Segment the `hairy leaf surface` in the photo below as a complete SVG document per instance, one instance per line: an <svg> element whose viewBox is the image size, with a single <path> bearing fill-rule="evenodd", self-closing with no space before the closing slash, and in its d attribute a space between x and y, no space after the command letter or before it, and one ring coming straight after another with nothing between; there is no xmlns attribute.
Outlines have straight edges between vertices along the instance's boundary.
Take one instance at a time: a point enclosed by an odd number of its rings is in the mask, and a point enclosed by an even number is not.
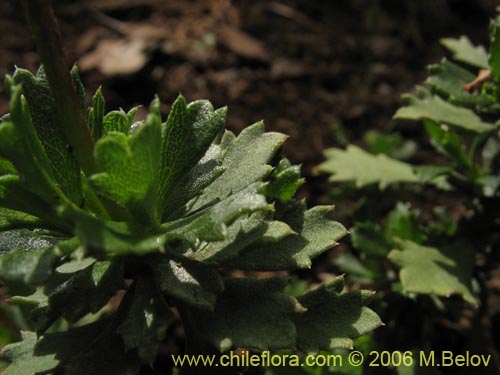
<svg viewBox="0 0 500 375"><path fill-rule="evenodd" d="M373 293L366 291L357 291L341 293L344 285L343 278L339 277L302 296L298 297L300 303L306 310L296 318L297 334L297 346L307 352L317 352L321 350L329 350L337 348L346 348L351 349L353 345L353 339L382 325L381 321L377 314L366 306Z"/></svg>
<svg viewBox="0 0 500 375"><path fill-rule="evenodd" d="M257 280L247 278L243 279L225 279L225 291L219 296L213 312L200 311L196 313L196 319L201 333L217 347L222 351L228 350L232 347L242 347L260 349L279 349L293 346L295 341L295 327L293 321L293 315L302 308L293 298L286 295L283 291L285 284L285 279L271 279Z"/></svg>
<svg viewBox="0 0 500 375"><path fill-rule="evenodd" d="M287 223L298 234L292 234L274 243L254 243L238 257L230 260L225 264L227 267L245 270L268 271L309 268L314 258L338 243L336 242L347 233L346 229L339 223L332 220L331 216L333 208L326 206L318 206L303 212L303 206L290 213Z"/></svg>

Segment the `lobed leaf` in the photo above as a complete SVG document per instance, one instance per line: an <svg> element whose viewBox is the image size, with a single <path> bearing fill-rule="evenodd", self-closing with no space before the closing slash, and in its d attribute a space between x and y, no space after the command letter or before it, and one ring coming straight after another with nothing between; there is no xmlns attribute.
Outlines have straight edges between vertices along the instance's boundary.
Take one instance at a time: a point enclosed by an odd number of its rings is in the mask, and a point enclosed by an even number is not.
<svg viewBox="0 0 500 375"><path fill-rule="evenodd" d="M102 167L104 172L92 176L90 181L97 191L119 204L126 207L141 221L145 223L154 223L158 221L154 211L156 207L155 191L158 175L160 148L160 123L151 115L142 127L134 134L127 136L118 132L111 132L98 141L95 148L95 157Z"/></svg>
<svg viewBox="0 0 500 375"><path fill-rule="evenodd" d="M230 131L225 133L220 146L224 150L225 154L224 160L222 166L225 170L223 174L207 187L194 206L194 208L199 208L218 199L222 199L233 193L237 192L258 181L262 181L272 170L272 166L268 165L287 137L281 133L264 132L264 124L260 122L246 128L236 137Z"/></svg>
<svg viewBox="0 0 500 375"><path fill-rule="evenodd" d="M162 228L166 233L169 240L178 239L186 241L195 248L199 247L200 241L217 241L224 240L227 234L227 225L230 224L240 216L249 213L270 208L263 195L256 193L260 184L256 183L243 190L231 195L223 200L200 212L175 221L164 224Z"/></svg>
<svg viewBox="0 0 500 375"><path fill-rule="evenodd" d="M166 241L166 236L161 234L151 234L146 231L139 232L136 228L130 229L127 223L120 223L109 221L102 221L84 212L71 207L67 207L62 210L63 217L64 217L74 224L74 232L78 237L82 243L90 253L99 253L111 256L133 254L144 254L161 251Z"/></svg>
<svg viewBox="0 0 500 375"><path fill-rule="evenodd" d="M441 249L433 247L423 246L408 240L403 240L398 245L399 249L392 250L388 258L400 268L400 278L404 291L423 294L430 294L447 297L453 294L459 294L469 303L476 306L477 302L472 292L472 277L474 265L474 251L467 246L458 244Z"/></svg>
<svg viewBox="0 0 500 375"><path fill-rule="evenodd" d="M291 165L291 163L286 159L282 159L278 164L270 177L271 179L270 183L265 188L265 194L267 197L285 201L291 200L294 196L297 190L303 183L304 179L300 178L300 167Z"/></svg>
<svg viewBox="0 0 500 375"><path fill-rule="evenodd" d="M62 316L70 322L76 322L87 314L98 312L119 289L123 288L123 261L97 261L82 270L72 273L55 272L42 288L38 288L33 295L25 297L14 297L13 301L30 305L34 307L31 313L31 319L35 321L38 330L43 332L57 319Z"/></svg>
<svg viewBox="0 0 500 375"><path fill-rule="evenodd" d="M60 364L55 353L48 353L44 355L35 355L35 349L37 342L37 333L24 331L25 332L21 332L22 337L22 341L6 346L2 351L0 355L2 359L4 359L10 363L8 367L1 373L4 375L33 375L42 373L46 373L56 368Z"/></svg>
<svg viewBox="0 0 500 375"><path fill-rule="evenodd" d="M160 175L158 190L159 212L161 218L165 209L167 213L172 209L166 206L169 196L175 189L179 177L186 173L198 163L224 125L227 111L225 107L215 111L209 101L196 101L187 105L183 97L179 96L172 106L171 111L165 124L162 128Z"/></svg>
<svg viewBox="0 0 500 375"><path fill-rule="evenodd" d="M25 97L28 104L33 126L44 150L47 155L47 160L50 167L50 173L67 197L72 201L79 205L83 198L80 177L80 168L78 163L60 128L56 123L57 119L56 113L57 109L43 67L40 68L35 76L27 70L17 68L12 80L18 85L22 85L22 92ZM81 88L81 82L76 86ZM16 127L20 125L16 121Z"/></svg>
<svg viewBox="0 0 500 375"><path fill-rule="evenodd" d="M441 39L441 43L449 50L453 53L453 58L458 61L464 62L472 66L485 69L489 67L488 60L488 54L483 46L474 46L471 42L467 36L462 36L458 39L452 38L445 38Z"/></svg>
<svg viewBox="0 0 500 375"><path fill-rule="evenodd" d="M494 128L493 124L483 122L479 116L469 109L455 106L445 101L438 96L433 95L422 99L411 96L406 96L407 105L399 109L393 118L407 120L432 120L438 123L442 123L465 130L477 133L481 133L490 131Z"/></svg>
<svg viewBox="0 0 500 375"><path fill-rule="evenodd" d="M453 104L473 108L480 106L490 104L490 101L485 99L481 94L472 94L465 90L464 89L464 85L468 84L474 80L477 77L469 71L445 59L444 59L438 64L430 65L429 68L430 75L425 82L425 83L431 87L434 92L442 96L448 101Z"/></svg>
<svg viewBox="0 0 500 375"><path fill-rule="evenodd" d="M221 275L215 269L208 265L188 259L179 259L177 260L165 258L156 263L153 267L159 287L164 294L182 302L200 309L213 310L217 296L224 290L224 286Z"/></svg>
<svg viewBox="0 0 500 375"><path fill-rule="evenodd" d="M128 134L133 122L134 117L138 109L139 108L134 108L127 113L122 110L112 111L107 113L102 119L102 132L100 138L101 138L113 132L118 132L124 134ZM99 116L100 108L101 104L101 98L97 95L95 105L97 106L96 110L98 111L96 115ZM99 117L95 119L99 122ZM98 127L99 123L94 126ZM105 104L103 102L102 106Z"/></svg>
<svg viewBox="0 0 500 375"><path fill-rule="evenodd" d="M0 152L3 157L11 161L14 165L20 177L20 180L26 189L40 196L48 203L54 205L59 203L61 196L58 186L52 174L51 167L48 157L36 133L32 123L27 101L21 94L21 87L14 85L11 89L11 106L10 121L3 121L0 127Z"/></svg>
<svg viewBox="0 0 500 375"><path fill-rule="evenodd" d="M77 375L92 374L113 375L117 374L128 375L138 373L140 362L133 356L124 354L123 346L118 335L109 333L113 318L105 318L89 324L62 332L46 334L38 338L35 332L22 332L22 341L7 346L2 350L1 357L11 363L2 374L13 375L36 375L50 373L58 373Z"/></svg>
<svg viewBox="0 0 500 375"><path fill-rule="evenodd" d="M226 237L223 241L210 242L205 245L199 250L193 254L193 258L207 263L221 264L227 260L233 259L239 256L241 252L258 242L275 243L292 234L297 233L284 222L267 220L271 216L269 211L260 211L252 214L247 217L241 217L228 227Z"/></svg>
<svg viewBox="0 0 500 375"><path fill-rule="evenodd" d="M333 207L323 206L318 206L306 211L304 206L300 206L288 214L287 223L297 234L289 235L278 241L273 243L260 242L254 243L242 252L238 257L232 258L222 264L226 267L236 269L262 271L291 270L310 267L312 259L336 245L338 240L347 234L347 230L339 223L332 220L331 216Z"/></svg>
<svg viewBox="0 0 500 375"><path fill-rule="evenodd" d="M167 199L166 206L171 209L167 214L166 221L174 220L193 211L193 207L198 197L203 193L204 189L216 180L225 170L222 166L223 157L223 153L221 149L218 145L212 144L202 158L185 176L181 178L176 188Z"/></svg>
<svg viewBox="0 0 500 375"><path fill-rule="evenodd" d="M297 298L305 309L303 313L298 315L295 320L297 329L297 346L305 352L317 352L321 350L331 350L337 348L353 349L353 339L375 329L383 324L377 314L366 306L373 293L366 291L357 291L341 293L344 285L342 277L339 277Z"/></svg>
<svg viewBox="0 0 500 375"><path fill-rule="evenodd" d="M339 292L309 293L301 297L309 310L284 292L285 279L223 278L221 273L232 269L274 271L310 267L312 259L335 245L348 231L331 218L332 207L316 207L306 211L305 203L292 200L302 181L299 168L277 154L286 137L279 133L265 133L263 122L250 126L237 136L228 131L217 141L226 117L226 108L215 110L207 100L187 104L182 96L175 101L166 122L162 124L159 99L152 100L148 119L132 124L136 109L126 113L122 110L104 113L104 99L99 88L94 95L87 122L96 141L94 152L100 173L84 176L63 139L55 120L53 99L42 71L35 77L19 70L7 83L12 96L11 113L1 119L0 130L0 226L37 225L64 233L66 237L44 236L22 232L18 243L1 240L9 234L0 234L0 280L37 287L32 294L12 297L12 301L26 305L39 333L45 332L61 317L73 325L97 319L96 315L124 285L124 277L134 279L116 313L95 323L55 334L36 335L28 332L25 342L5 348L10 365L5 373L14 375L20 368L28 374L48 373L70 375L136 375L144 363L153 364L173 316L167 303L176 306L186 325L186 331L194 330L195 336L221 350L237 347L261 349L302 348L308 350L330 339L327 349L335 342L345 344L352 337L375 325L368 310L353 297L339 297L357 317L348 330L339 329L331 317L345 318L343 308L332 304ZM314 319L320 319L332 332L314 340L307 332L316 329ZM83 107L85 89L72 69L74 84ZM24 98L18 80L22 78L31 86L28 99ZM36 93L47 96L32 106ZM332 314L320 317L316 306Z"/></svg>
<svg viewBox="0 0 500 375"><path fill-rule="evenodd" d="M277 349L294 347L295 339L295 326L292 318L296 312L302 309L294 298L288 296L283 292L286 282L281 278L266 279L260 280L248 278L241 279L229 278L224 281L225 289L219 296L213 312L201 311L193 311L200 333L204 336L216 347L222 352L233 347L239 347L261 349Z"/></svg>
<svg viewBox="0 0 500 375"><path fill-rule="evenodd" d="M388 185L396 183L419 183L418 176L415 174L411 165L388 157L382 154L376 155L372 155L353 145L349 145L346 150L332 148L325 151L325 156L328 159L317 167L317 171L332 174L329 181L354 181L358 188L377 183L381 190L385 189Z"/></svg>

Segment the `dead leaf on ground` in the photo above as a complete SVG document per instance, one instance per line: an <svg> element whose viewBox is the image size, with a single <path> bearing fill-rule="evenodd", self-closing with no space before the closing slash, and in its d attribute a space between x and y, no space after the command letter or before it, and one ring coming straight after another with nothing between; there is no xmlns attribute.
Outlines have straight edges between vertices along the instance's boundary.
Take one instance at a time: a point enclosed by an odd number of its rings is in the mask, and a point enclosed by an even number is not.
<svg viewBox="0 0 500 375"><path fill-rule="evenodd" d="M82 71L87 71L93 69L97 69L102 73L109 76L118 75L123 75L132 74L140 70L147 63L149 54L142 39L124 40L114 40L106 39L99 42L95 49L81 58L78 64Z"/></svg>
<svg viewBox="0 0 500 375"><path fill-rule="evenodd" d="M302 76L306 74L306 68L302 62L296 61L284 58L280 58L273 61L271 68L271 77L275 79L292 78L297 78Z"/></svg>
<svg viewBox="0 0 500 375"><path fill-rule="evenodd" d="M235 28L228 26L218 27L216 33L218 41L227 48L236 54L243 57L268 62L270 59L270 55L262 43L250 35Z"/></svg>

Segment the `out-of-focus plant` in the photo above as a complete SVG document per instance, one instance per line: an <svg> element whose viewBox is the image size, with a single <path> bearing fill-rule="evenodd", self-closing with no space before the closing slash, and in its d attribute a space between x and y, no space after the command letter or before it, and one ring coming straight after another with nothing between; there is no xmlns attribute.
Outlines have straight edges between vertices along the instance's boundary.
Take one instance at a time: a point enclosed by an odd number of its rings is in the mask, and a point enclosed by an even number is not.
<svg viewBox="0 0 500 375"><path fill-rule="evenodd" d="M482 46L474 46L467 37L442 39L442 43L452 54L452 60L445 59L429 67L429 78L413 92L403 97L404 105L393 117L401 123L417 122L423 126L433 152L427 143L415 148L415 141L406 141L397 134L370 133L364 138L368 151L351 144L344 149L333 148L326 151L326 161L317 167L318 172L331 174L330 181L336 184L334 191L337 197L358 198L351 211L353 223L351 241L356 253L343 253L336 260L337 265L359 283L385 292L380 294L380 309L389 325L393 322L401 337L405 335L404 316L397 311L407 311L409 304L414 308L405 319L414 314L417 330L401 341L394 340L393 344L420 348L430 344L429 337L433 319L442 314L462 317L465 310L478 310L477 314L485 314L487 301L485 283L489 271L498 263L500 191L500 142L499 138L500 92L500 18L491 24L491 42L489 52ZM433 165L411 162L420 159L437 160ZM425 209L425 219L422 210L413 209L406 199ZM408 337L419 337L410 343ZM457 304L457 296L465 303Z"/></svg>

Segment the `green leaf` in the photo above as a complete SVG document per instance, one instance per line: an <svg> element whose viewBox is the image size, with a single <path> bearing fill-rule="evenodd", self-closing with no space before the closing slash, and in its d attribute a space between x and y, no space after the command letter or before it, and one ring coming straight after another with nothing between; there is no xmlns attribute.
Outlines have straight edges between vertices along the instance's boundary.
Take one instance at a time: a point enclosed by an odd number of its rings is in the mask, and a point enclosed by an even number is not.
<svg viewBox="0 0 500 375"><path fill-rule="evenodd" d="M370 184L377 183L381 190L393 183L418 183L419 179L415 174L411 165L390 158L382 154L376 155L372 155L351 144L346 150L332 148L325 151L325 156L328 159L317 167L317 171L332 174L329 181L354 181L357 187L360 188Z"/></svg>
<svg viewBox="0 0 500 375"><path fill-rule="evenodd" d="M19 340L20 336L20 331L27 330L29 329L29 325L20 307L4 300L0 302L0 312L3 322L6 322L0 328L0 345L2 348ZM7 365L2 361L1 350L0 351L0 368L3 369Z"/></svg>
<svg viewBox="0 0 500 375"><path fill-rule="evenodd" d="M212 144L202 158L179 182L172 194L167 198L166 205L171 211L166 213L168 221L174 220L192 211L192 207L196 203L197 197L203 193L204 189L208 186L226 170L222 166L223 154L221 148L217 145Z"/></svg>
<svg viewBox="0 0 500 375"><path fill-rule="evenodd" d="M85 116L86 112L86 103L85 88L80 78L79 74L79 70L77 66L78 65L73 65L70 71L70 72L76 92L77 95L80 101L80 108L82 116ZM43 68L42 66L42 71L44 74ZM38 73L37 71L37 77L38 75L39 71ZM86 117L85 120L87 120Z"/></svg>
<svg viewBox="0 0 500 375"><path fill-rule="evenodd" d="M132 122L125 112L122 110L113 111L109 112L104 116L102 126L102 137L104 137L110 133L114 132L118 132L124 134L128 134Z"/></svg>
<svg viewBox="0 0 500 375"><path fill-rule="evenodd" d="M352 230L351 239L353 246L367 256L386 257L392 246L387 240L380 225L372 222L360 222L355 224L354 228Z"/></svg>
<svg viewBox="0 0 500 375"><path fill-rule="evenodd" d="M67 331L34 338L24 351L25 356L9 356L11 374L25 361L30 375L45 373L71 375L138 375L143 364L155 362L173 315L167 302L182 316L189 342L199 340L223 351L234 346L261 349L297 348L295 320L305 309L284 291L285 279L222 278L226 275L238 275L233 269L272 271L311 267L312 259L335 245L348 231L331 217L332 207L321 206L307 210L304 202L292 200L302 182L299 168L277 154L287 136L277 133L265 133L263 123L254 124L236 136L229 132L218 138L224 125L226 108L215 110L208 101L199 101L189 104L180 96L175 102L165 124L161 123L159 99L153 100L147 120L132 123L136 110L104 112L104 99L99 89L95 94L86 120L97 142L94 151L97 172L85 176L76 165L77 177L72 181L71 167L63 174L65 155L53 156L61 145L39 130L44 126L60 129L49 122L40 124L37 110L56 118L47 108L33 110L13 78L7 78L7 85L12 97L11 113L0 120L0 225L40 225L41 230L19 234L28 245L7 243L4 251L0 232L0 280L26 285L10 300L22 305L39 333L62 330ZM124 278L133 280L116 313L82 329L68 329L67 325L81 325L99 318L115 307L109 304L112 297L126 288ZM72 73L80 104L84 106L84 90L74 68ZM34 243L41 238L55 238L39 247ZM65 152L73 158L71 148L63 144ZM54 361L44 367L44 357Z"/></svg>
<svg viewBox="0 0 500 375"><path fill-rule="evenodd" d="M450 238L457 234L458 227L458 223L454 219L447 208L442 206L435 206L433 212L434 220L430 223L426 229L430 237L434 237L441 238L446 237Z"/></svg>
<svg viewBox="0 0 500 375"><path fill-rule="evenodd" d="M129 136L116 132L109 133L96 144L95 151L95 157L102 167L104 172L92 176L90 180L95 189L110 199L121 205L127 207L140 221L153 223L158 220L155 216L155 191L158 173L160 149L160 123L150 116L143 126L136 132Z"/></svg>
<svg viewBox="0 0 500 375"><path fill-rule="evenodd" d="M109 335L112 319L106 318L93 323L62 332L47 334L38 338L35 332L22 332L22 341L9 345L3 349L1 356L10 363L8 367L2 374L13 375L34 375L52 373L77 374L88 374L93 373L103 375L124 374L135 374L135 372L122 373L118 372L113 373L106 369L110 366L123 366L120 360L126 363L121 342L117 335ZM79 371L75 363L83 358L88 360L79 363ZM78 372L90 368L94 368L95 372Z"/></svg>
<svg viewBox="0 0 500 375"><path fill-rule="evenodd" d="M63 228L66 226L60 219L50 205L44 201L38 196L25 189L20 182L19 177L15 175L6 175L4 176L0 176L0 203L3 207L11 209L16 211L20 211L43 219L47 225Z"/></svg>
<svg viewBox="0 0 500 375"><path fill-rule="evenodd" d="M39 285L43 283L49 278L58 259L57 253L53 247L48 247L27 252L23 250L14 250L6 254L0 255L0 280L5 283L17 285L21 284L30 285Z"/></svg>
<svg viewBox="0 0 500 375"><path fill-rule="evenodd" d="M381 321L377 314L366 306L373 293L366 291L357 291L341 293L344 286L343 278L339 277L298 298L299 302L305 308L305 312L297 316L295 320L297 329L297 347L307 352L317 352L321 350L331 350L337 348L344 348L353 349L353 339L366 333L382 325Z"/></svg>
<svg viewBox="0 0 500 375"><path fill-rule="evenodd" d="M169 324L174 320L174 316L170 311L165 303L160 300L162 297L158 295L150 281L144 277L139 277L128 292L126 297L131 299L130 306L126 317L117 329L117 333L122 337L126 351L133 350L137 350L139 356L146 362L152 365L157 355L159 345L163 341Z"/></svg>
<svg viewBox="0 0 500 375"><path fill-rule="evenodd" d="M143 230L142 233L138 233L136 229L129 231L126 224L124 228L120 223L108 221L102 221L79 210L67 206L63 211L63 216L75 224L74 233L78 236L82 243L90 253L102 253L110 255L143 254L161 251L162 248L166 241L166 235L161 235L150 234Z"/></svg>
<svg viewBox="0 0 500 375"><path fill-rule="evenodd" d="M489 67L488 60L488 54L483 46L474 46L466 36L462 36L458 39L452 38L444 38L440 40L441 44L453 53L453 57L455 60L463 62L472 66L485 69Z"/></svg>
<svg viewBox="0 0 500 375"><path fill-rule="evenodd" d="M490 45L489 64L491 67L491 73L492 77L496 80L500 79L500 18L497 17L492 23L491 28Z"/></svg>
<svg viewBox="0 0 500 375"><path fill-rule="evenodd" d="M42 223L41 219L31 215L1 207L0 208L0 230L6 230L24 228L30 228L41 227Z"/></svg>
<svg viewBox="0 0 500 375"><path fill-rule="evenodd" d="M26 229L20 229L4 232L0 232L0 280L10 285L39 285L45 282L51 275L58 259L63 255L64 251L56 244L63 239L54 237L38 235Z"/></svg>
<svg viewBox="0 0 500 375"><path fill-rule="evenodd" d="M33 126L44 150L47 155L50 166L50 173L54 178L60 188L68 198L77 204L81 203L83 196L80 178L80 168L60 128L56 123L57 119L56 112L56 104L50 90L49 84L45 75L43 68L40 68L35 76L28 71L23 69L16 69L13 79L15 83L22 86L22 92L26 99L28 104ZM18 127L18 122L14 121Z"/></svg>
<svg viewBox="0 0 500 375"><path fill-rule="evenodd" d="M293 165L286 159L282 159L276 167L270 177L271 179L270 183L265 186L264 194L268 197L285 201L291 200L294 196L297 190L303 183L304 179L300 178L300 167Z"/></svg>
<svg viewBox="0 0 500 375"><path fill-rule="evenodd" d="M459 168L469 177L474 180L477 173L476 168L473 162L466 153L463 146L461 137L455 132L446 126L442 126L432 121L425 121L425 128L431 139L432 145L440 152L450 157ZM420 169L419 174L422 175Z"/></svg>
<svg viewBox="0 0 500 375"><path fill-rule="evenodd" d="M361 262L356 256L349 252L344 252L337 257L334 262L337 267L343 272L347 273L351 281L358 283L364 284L373 283L377 276L377 274L370 265L366 265L366 262Z"/></svg>
<svg viewBox="0 0 500 375"><path fill-rule="evenodd" d="M474 266L474 251L465 245L456 244L442 249L431 247L423 246L408 240L405 240L400 242L398 247L402 250L392 250L388 258L400 268L400 277L404 291L411 293L430 294L439 296L448 297L453 294L459 294L468 302L474 305L478 304L472 293L472 277Z"/></svg>
<svg viewBox="0 0 500 375"><path fill-rule="evenodd" d="M466 108L454 106L435 95L421 99L410 95L406 97L406 105L398 110L394 116L397 119L420 121L430 119L438 123L442 123L462 129L477 133L487 132L493 130L493 124L484 122L472 111Z"/></svg>
<svg viewBox="0 0 500 375"><path fill-rule="evenodd" d="M63 264L56 269L58 273L65 274L72 274L87 268L93 264L98 260L92 257L80 258L80 254L75 254L75 260L71 260Z"/></svg>
<svg viewBox="0 0 500 375"><path fill-rule="evenodd" d="M80 271L70 274L55 272L47 282L43 289L38 289L33 295L26 297L16 297L12 299L19 303L31 304L35 307L30 316L36 323L39 330L43 331L57 319L62 316L70 322L76 322L88 313L97 313L119 289L123 288L123 262L118 261L99 261Z"/></svg>
<svg viewBox="0 0 500 375"><path fill-rule="evenodd" d="M433 89L433 91L443 96L448 101L457 105L461 105L474 108L475 106L486 105L490 103L488 99L487 101L482 95L474 95L466 91L463 87L474 80L477 77L469 71L445 59L444 59L438 64L430 65L429 68L430 75L426 81L427 84Z"/></svg>
<svg viewBox="0 0 500 375"><path fill-rule="evenodd" d="M97 141L102 137L103 129L104 116L105 104L105 100L102 93L100 86L95 93L92 98L92 105L89 111L88 117L89 127L91 131L93 138Z"/></svg>
<svg viewBox="0 0 500 375"><path fill-rule="evenodd" d="M179 96L173 105L166 123L162 129L160 176L158 194L160 213L161 217L164 209L168 212L170 208L165 205L169 196L174 190L180 176L187 172L200 160L224 125L227 111L225 107L214 111L210 102L202 100L193 102L187 105L183 97Z"/></svg>
<svg viewBox="0 0 500 375"><path fill-rule="evenodd" d="M287 236L276 243L255 243L250 246L237 257L224 263L225 267L236 269L262 271L291 270L310 267L312 259L336 245L338 240L347 234L347 230L339 223L332 220L333 206L318 206L304 212L304 207L297 209L287 217L287 223L297 234Z"/></svg>
<svg viewBox="0 0 500 375"><path fill-rule="evenodd" d="M210 185L205 190L196 203L195 208L201 207L215 200L224 198L230 194L240 191L256 181L260 181L272 171L272 167L268 165L277 151L285 141L286 136L280 133L264 132L264 124L260 122L246 128L236 138L232 132L226 131L221 142L221 147L226 153L223 164L225 172Z"/></svg>
<svg viewBox="0 0 500 375"><path fill-rule="evenodd" d="M278 221L269 221L265 219L270 216L268 211L262 211L254 213L247 217L240 218L227 228L226 240L208 243L193 255L194 259L209 263L220 264L227 260L233 259L248 247L258 241L263 242L277 242L285 237L297 233L285 223Z"/></svg>
<svg viewBox="0 0 500 375"><path fill-rule="evenodd" d="M444 190L450 190L450 188L446 181L445 177L451 174L454 170L453 166L447 165L423 165L414 167L414 171L418 176L421 181L425 183L433 183L437 187Z"/></svg>
<svg viewBox="0 0 500 375"><path fill-rule="evenodd" d="M294 298L288 296L283 292L286 282L281 278L266 279L258 280L249 278L241 279L231 278L225 280L225 290L218 298L213 312L204 311L194 311L199 331L216 347L223 352L233 347L239 347L261 349L276 349L293 347L295 340L295 327L293 321L293 315L302 309Z"/></svg>
<svg viewBox="0 0 500 375"><path fill-rule="evenodd" d="M6 175L17 174L17 172L14 166L11 162L6 159L2 158L0 158L0 174L1 176ZM1 123L0 121L0 125L1 127Z"/></svg>
<svg viewBox="0 0 500 375"><path fill-rule="evenodd" d="M368 151L372 154L376 155L380 154L384 154L388 155L400 146L402 142L401 136L398 134L385 134L381 132L377 131L367 131L363 136L364 141L368 147Z"/></svg>
<svg viewBox="0 0 500 375"><path fill-rule="evenodd" d="M385 236L392 244L396 238L404 240L409 240L418 243L422 243L427 238L418 222L418 213L410 209L410 205L398 202L395 208L389 214L385 227Z"/></svg>
<svg viewBox="0 0 500 375"><path fill-rule="evenodd" d="M28 105L26 100L21 94L21 86L13 86L11 89L11 110L10 117L12 122L8 121L1 122L0 131L0 152L2 156L10 160L14 165L19 174L21 182L26 189L42 197L45 201L54 205L58 204L61 196L52 174L50 162L36 133L31 121Z"/></svg>
<svg viewBox="0 0 500 375"><path fill-rule="evenodd" d="M259 184L253 184L246 189L234 194L206 209L196 214L162 225L162 229L167 233L168 240L180 239L188 242L195 248L199 247L200 241L217 241L224 240L227 234L227 226L240 216L246 214L259 210L270 209L264 197L256 192Z"/></svg>
<svg viewBox="0 0 500 375"><path fill-rule="evenodd" d="M482 191L482 194L486 197L494 197L496 194L500 185L500 176L487 175L489 176L484 176L476 180L476 182L480 187Z"/></svg>
<svg viewBox="0 0 500 375"><path fill-rule="evenodd" d="M223 291L224 287L221 275L215 269L208 265L185 258L176 260L165 258L153 266L157 281L162 292L167 295L192 306L202 309L209 310L213 310L217 296Z"/></svg>
<svg viewBox="0 0 500 375"><path fill-rule="evenodd" d="M34 354L37 341L37 335L33 332L21 331L22 341L17 343L11 344L4 348L1 353L1 357L10 363L7 369L2 372L3 375L32 375L49 372L58 366L59 362L55 353L50 353L38 356Z"/></svg>

